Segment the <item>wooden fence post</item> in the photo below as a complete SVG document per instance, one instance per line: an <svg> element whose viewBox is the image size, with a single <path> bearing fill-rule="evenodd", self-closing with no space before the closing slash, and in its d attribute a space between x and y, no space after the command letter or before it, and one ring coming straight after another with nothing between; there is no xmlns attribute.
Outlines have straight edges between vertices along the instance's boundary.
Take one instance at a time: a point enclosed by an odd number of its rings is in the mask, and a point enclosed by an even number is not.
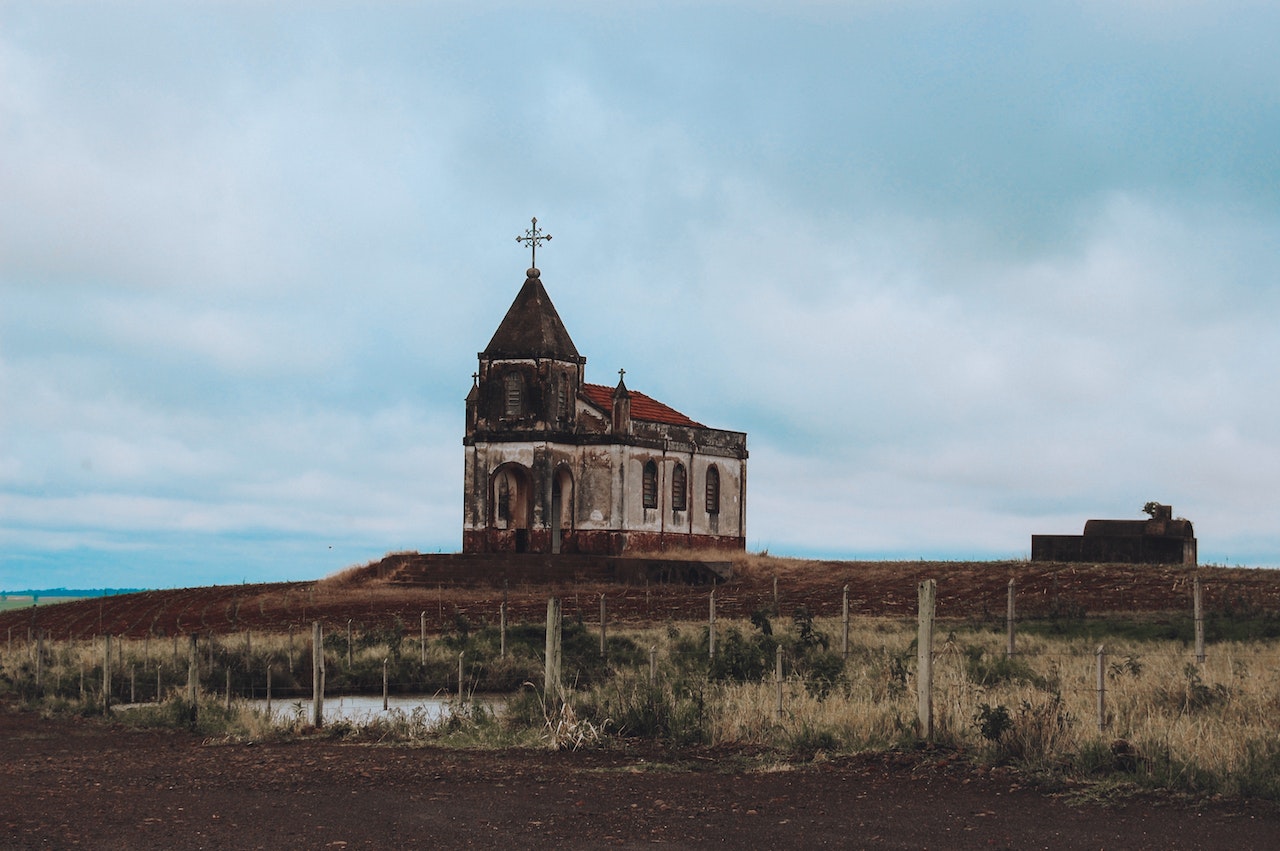
<svg viewBox="0 0 1280 851"><path fill-rule="evenodd" d="M1206 660L1204 641L1204 626L1202 600L1202 588L1200 579L1197 575L1194 579L1193 590L1193 606L1195 637L1195 653L1197 662L1203 664Z"/></svg>
<svg viewBox="0 0 1280 851"><path fill-rule="evenodd" d="M461 705L464 701L464 661L465 651L460 651L458 657L458 703Z"/></svg>
<svg viewBox="0 0 1280 851"><path fill-rule="evenodd" d="M193 633L189 637L188 681L187 688L190 707L190 722L193 728L197 721L198 701L199 666L198 642L197 635Z"/></svg>
<svg viewBox="0 0 1280 851"><path fill-rule="evenodd" d="M384 657L383 666L383 712L387 711L389 707L388 693L389 691L389 661L388 657Z"/></svg>
<svg viewBox="0 0 1280 851"><path fill-rule="evenodd" d="M500 658L505 659L506 653L506 635L507 629L506 606L505 599L500 605L499 617L500 619Z"/></svg>
<svg viewBox="0 0 1280 851"><path fill-rule="evenodd" d="M841 646L842 658L847 661L849 654L849 587L847 584L843 586L842 599L842 642Z"/></svg>
<svg viewBox="0 0 1280 851"><path fill-rule="evenodd" d="M160 703L162 699L162 682L161 665L157 662L156 669L156 695L155 702Z"/></svg>
<svg viewBox="0 0 1280 851"><path fill-rule="evenodd" d="M1015 578L1009 578L1007 593L1007 611L1006 615L1007 625L1007 658L1013 658L1016 652L1015 643L1015 624L1016 616L1015 603L1016 583Z"/></svg>
<svg viewBox="0 0 1280 851"><path fill-rule="evenodd" d="M352 619L348 619L347 624L346 642L347 652L347 669L350 670L353 665L352 627Z"/></svg>
<svg viewBox="0 0 1280 851"><path fill-rule="evenodd" d="M129 668L130 690L130 704L136 704L136 670L134 665L130 664Z"/></svg>
<svg viewBox="0 0 1280 851"><path fill-rule="evenodd" d="M1105 696L1106 690L1105 681L1106 659L1105 645L1099 645L1096 652L1096 694L1097 724L1099 732L1106 730L1106 715Z"/></svg>
<svg viewBox="0 0 1280 851"><path fill-rule="evenodd" d="M600 596L600 645L599 650L601 659L607 659L607 619L606 596L603 592Z"/></svg>
<svg viewBox="0 0 1280 851"><path fill-rule="evenodd" d="M781 720L783 716L783 649L780 644L775 651L775 675L776 697L776 705L775 714L777 719Z"/></svg>
<svg viewBox="0 0 1280 851"><path fill-rule="evenodd" d="M420 614L420 663L425 666L426 662L427 634L427 629L426 622L427 618L425 609Z"/></svg>
<svg viewBox="0 0 1280 851"><path fill-rule="evenodd" d="M42 688L43 656L43 635L37 632L36 645L35 676L35 688L37 697L41 694Z"/></svg>
<svg viewBox="0 0 1280 851"><path fill-rule="evenodd" d="M709 611L709 659L714 661L716 653L716 619L715 588L713 587L710 594Z"/></svg>
<svg viewBox="0 0 1280 851"><path fill-rule="evenodd" d="M266 667L266 713L269 720L272 716L272 666L269 662Z"/></svg>
<svg viewBox="0 0 1280 851"><path fill-rule="evenodd" d="M933 627L936 598L936 580L930 579L918 583L918 666L917 671L918 719L921 736L930 741L933 736L932 693Z"/></svg>
<svg viewBox="0 0 1280 851"><path fill-rule="evenodd" d="M560 668L561 660L561 614L561 600L553 597L548 599L546 630L545 658L544 667L545 676L544 687L544 700L549 711L559 703L561 694Z"/></svg>
<svg viewBox="0 0 1280 851"><path fill-rule="evenodd" d="M325 673L322 628L319 621L313 621L313 725L317 728L323 727L324 677Z"/></svg>
<svg viewBox="0 0 1280 851"><path fill-rule="evenodd" d="M774 615L777 616L780 614L779 605L778 578L775 573L773 576L773 607Z"/></svg>
<svg viewBox="0 0 1280 851"><path fill-rule="evenodd" d="M232 678L230 666L228 665L225 669L225 707L228 712L232 709L232 693L231 682Z"/></svg>
<svg viewBox="0 0 1280 851"><path fill-rule="evenodd" d="M293 628L291 624L288 630L287 657L288 669L291 674L294 670L294 656L293 658L294 640Z"/></svg>
<svg viewBox="0 0 1280 851"><path fill-rule="evenodd" d="M103 690L102 705L104 714L109 713L111 700L110 692L111 690L111 635L108 633L104 635L104 652L102 686Z"/></svg>
<svg viewBox="0 0 1280 851"><path fill-rule="evenodd" d="M651 645L649 652L649 683L651 687L656 684L657 666L657 645Z"/></svg>

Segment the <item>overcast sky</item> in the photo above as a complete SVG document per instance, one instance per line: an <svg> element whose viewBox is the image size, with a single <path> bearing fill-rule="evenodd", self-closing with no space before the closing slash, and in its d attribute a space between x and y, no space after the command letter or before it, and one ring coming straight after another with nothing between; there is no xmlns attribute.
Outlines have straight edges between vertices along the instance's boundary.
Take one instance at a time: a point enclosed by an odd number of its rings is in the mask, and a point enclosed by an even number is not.
<svg viewBox="0 0 1280 851"><path fill-rule="evenodd" d="M854 558L1028 558L1032 533L1078 534L1088 517L1138 518L1150 499L1195 522L1202 562L1280 566L1280 22L1273 2L937 2L537 3L0 3L0 588L109 585L157 587L318 577L396 550L457 551L461 538L463 404L477 359L522 283L529 256L515 241L534 215L555 239L538 253L544 281L596 384L626 383L709 425L749 433L748 548L784 555Z"/></svg>

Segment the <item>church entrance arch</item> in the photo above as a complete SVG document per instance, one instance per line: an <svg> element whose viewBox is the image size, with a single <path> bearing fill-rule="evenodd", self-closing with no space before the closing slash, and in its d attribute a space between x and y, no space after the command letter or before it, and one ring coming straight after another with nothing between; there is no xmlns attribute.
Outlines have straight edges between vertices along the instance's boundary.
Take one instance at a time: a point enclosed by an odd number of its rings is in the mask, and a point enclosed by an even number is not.
<svg viewBox="0 0 1280 851"><path fill-rule="evenodd" d="M490 485L491 503L490 528L507 532L517 553L529 550L529 531L532 513L531 478L528 469L517 463L511 462L499 466L492 475Z"/></svg>
<svg viewBox="0 0 1280 851"><path fill-rule="evenodd" d="M574 514L573 505L573 476L568 467L562 464L556 470L552 483L552 502L551 519L552 553L560 553L564 534L572 531Z"/></svg>

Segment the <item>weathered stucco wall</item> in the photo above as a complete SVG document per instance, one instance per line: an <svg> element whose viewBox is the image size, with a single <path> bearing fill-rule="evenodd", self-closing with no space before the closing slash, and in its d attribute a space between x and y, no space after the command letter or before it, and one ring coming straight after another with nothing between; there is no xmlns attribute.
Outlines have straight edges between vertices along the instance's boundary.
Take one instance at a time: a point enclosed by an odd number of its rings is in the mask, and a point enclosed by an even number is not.
<svg viewBox="0 0 1280 851"><path fill-rule="evenodd" d="M744 547L745 459L688 451L678 452L615 444L611 445L478 441L465 448L464 551L502 551L526 547L539 552L554 546L553 530L559 517L561 550L568 552L617 552L685 547ZM657 508L643 507L643 468L651 460L658 469ZM674 510L672 479L677 463L689 471L685 510ZM719 513L707 512L706 480L713 464L720 474ZM506 511L498 508L501 495L508 500ZM554 514L558 491L561 512Z"/></svg>

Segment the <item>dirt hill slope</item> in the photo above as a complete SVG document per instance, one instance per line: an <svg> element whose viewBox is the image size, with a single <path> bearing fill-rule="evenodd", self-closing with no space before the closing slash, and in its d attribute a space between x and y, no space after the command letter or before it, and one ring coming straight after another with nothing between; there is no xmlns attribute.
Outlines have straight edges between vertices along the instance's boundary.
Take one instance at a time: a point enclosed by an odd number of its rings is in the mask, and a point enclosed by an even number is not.
<svg viewBox="0 0 1280 851"><path fill-rule="evenodd" d="M611 621L625 623L701 620L707 616L710 588L675 584L626 585L590 583L507 587L408 587L376 578L376 565L311 582L232 585L152 591L0 613L0 637L26 638L28 628L43 630L54 639L81 638L108 633L133 637L305 630L317 619L332 628L351 620L363 628L400 621L414 635L424 614L428 631L437 634L464 616L472 625L495 622L505 595L511 623L542 619L548 595L564 599L566 617L597 620L600 594L606 594ZM742 555L734 561L735 578L716 588L717 613L720 618L745 617L774 603L775 576L778 609L785 618L802 604L817 617L839 617L843 586L848 585L852 615L913 616L918 582L929 577L938 581L938 616L993 620L1004 616L1008 580L1015 578L1020 618L1127 612L1189 612L1193 576L1201 576L1208 611L1257 614L1280 613L1280 570L1137 565L1006 562L874 562L817 561Z"/></svg>

